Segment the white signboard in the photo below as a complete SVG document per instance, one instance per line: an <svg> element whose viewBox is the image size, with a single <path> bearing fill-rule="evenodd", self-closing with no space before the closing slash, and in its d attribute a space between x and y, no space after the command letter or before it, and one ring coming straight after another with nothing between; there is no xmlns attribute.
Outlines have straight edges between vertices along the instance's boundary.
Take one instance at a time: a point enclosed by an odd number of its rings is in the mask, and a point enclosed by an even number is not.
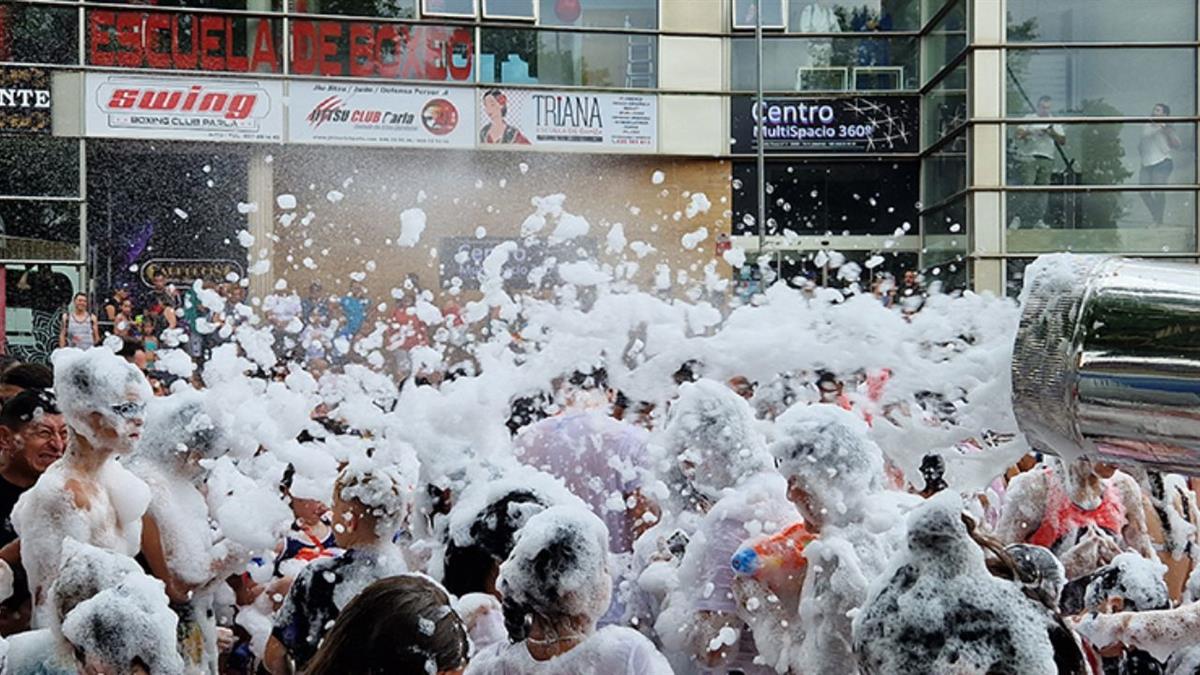
<svg viewBox="0 0 1200 675"><path fill-rule="evenodd" d="M314 82L293 82L289 90L289 140L295 142L403 146L469 148L474 147L474 90L462 88L373 84L345 84Z"/></svg>
<svg viewBox="0 0 1200 675"><path fill-rule="evenodd" d="M655 152L657 145L657 99L653 95L585 93L577 92L499 89L493 89L480 92L479 119L479 141L481 146L496 145L525 145L584 151L611 149L626 152Z"/></svg>
<svg viewBox="0 0 1200 675"><path fill-rule="evenodd" d="M89 73L86 77L86 132L87 136L150 139L278 142L283 140L283 105L282 84L274 81L219 79L200 77L166 77Z"/></svg>

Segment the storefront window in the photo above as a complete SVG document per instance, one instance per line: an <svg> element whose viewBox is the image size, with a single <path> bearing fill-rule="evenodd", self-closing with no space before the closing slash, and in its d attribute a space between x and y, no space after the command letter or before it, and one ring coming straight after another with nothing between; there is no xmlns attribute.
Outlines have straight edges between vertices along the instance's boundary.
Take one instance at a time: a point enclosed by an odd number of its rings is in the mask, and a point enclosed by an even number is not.
<svg viewBox="0 0 1200 675"><path fill-rule="evenodd" d="M786 229L798 235L892 235L906 224L915 236L918 164L912 161L896 162L870 160L859 162L767 162L767 235L783 235ZM758 235L755 162L735 162L734 167L733 200L734 208L734 234Z"/></svg>
<svg viewBox="0 0 1200 675"><path fill-rule="evenodd" d="M233 72L282 72L282 19L231 14L172 12L148 12L132 10L87 9L87 58L90 65L115 67Z"/></svg>
<svg viewBox="0 0 1200 675"><path fill-rule="evenodd" d="M656 29L658 25L658 0L540 0L538 21L541 25L610 28Z"/></svg>
<svg viewBox="0 0 1200 675"><path fill-rule="evenodd" d="M947 14L923 37L922 46L923 82L928 82L965 50L967 45L967 21L966 0L958 0Z"/></svg>
<svg viewBox="0 0 1200 675"><path fill-rule="evenodd" d="M0 196L36 196L67 197L79 195L79 143L76 139L48 137L10 136L0 135Z"/></svg>
<svg viewBox="0 0 1200 675"><path fill-rule="evenodd" d="M1009 117L1021 117L1035 112L1044 103L1048 115L1093 116L1147 116L1156 102L1166 103L1175 115L1194 116L1197 83L1195 49L1113 48L1076 48L1047 50L1012 50L1008 53L1007 104Z"/></svg>
<svg viewBox="0 0 1200 675"><path fill-rule="evenodd" d="M825 38L782 38L773 36L763 42L763 87L770 91L881 91L912 90L917 88L917 42L915 38L869 38L847 37ZM739 91L753 91L756 87L755 40L748 38L734 38L732 42L732 89Z"/></svg>
<svg viewBox="0 0 1200 675"><path fill-rule="evenodd" d="M78 9L58 6L7 3L0 3L0 41L0 60L19 63L74 64L78 62Z"/></svg>
<svg viewBox="0 0 1200 675"><path fill-rule="evenodd" d="M923 252L923 265L926 287L939 282L943 291L959 290L968 287L968 255L970 248L970 234L967 227L967 217L966 198L961 198L935 210L922 214Z"/></svg>
<svg viewBox="0 0 1200 675"><path fill-rule="evenodd" d="M513 29L485 29L481 31L479 81L489 83L569 85L612 87L653 88L657 83L657 44L654 36L644 35L589 34Z"/></svg>
<svg viewBox="0 0 1200 675"><path fill-rule="evenodd" d="M474 47L473 32L470 28L420 24L412 25L392 23L352 22L327 20L293 20L292 25L292 72L298 75L444 81L473 81Z"/></svg>
<svg viewBox="0 0 1200 675"><path fill-rule="evenodd" d="M290 6L291 12L336 15L410 19L417 18L417 8L418 0L292 0Z"/></svg>
<svg viewBox="0 0 1200 675"><path fill-rule="evenodd" d="M1025 270L1028 265L1034 261L1034 258L1012 258L1005 261L1005 293L1007 297L1016 299L1024 287Z"/></svg>
<svg viewBox="0 0 1200 675"><path fill-rule="evenodd" d="M966 131L962 130L936 151L923 159L924 202L930 206L936 206L948 198L965 190L967 186L967 146Z"/></svg>
<svg viewBox="0 0 1200 675"><path fill-rule="evenodd" d="M1006 127L1007 149L1007 183L1011 185L1041 185L1054 184L1091 185L1187 185L1196 183L1196 124L1169 122L1061 124L1033 119L1024 124L1011 124ZM1062 143L1055 143L1051 130L1060 130ZM1166 114L1166 109L1158 108L1159 113Z"/></svg>
<svg viewBox="0 0 1200 675"><path fill-rule="evenodd" d="M73 201L51 201L28 199L14 200L0 199L0 259L17 260L81 260L80 242L81 236L80 204Z"/></svg>
<svg viewBox="0 0 1200 675"><path fill-rule="evenodd" d="M1008 252L1046 252L1050 251L1179 253L1196 251L1196 192L1190 189L1151 191L1072 190L1066 191L1011 191L1006 194Z"/></svg>
<svg viewBox="0 0 1200 675"><path fill-rule="evenodd" d="M922 108L922 128L923 146L928 147L947 135L961 128L968 120L968 105L967 66L962 64L947 75L932 89L925 95Z"/></svg>
<svg viewBox="0 0 1200 675"><path fill-rule="evenodd" d="M1008 41L1013 42L1143 42L1188 41L1196 39L1196 0L1148 0L1140 2L1125 0L1008 0Z"/></svg>

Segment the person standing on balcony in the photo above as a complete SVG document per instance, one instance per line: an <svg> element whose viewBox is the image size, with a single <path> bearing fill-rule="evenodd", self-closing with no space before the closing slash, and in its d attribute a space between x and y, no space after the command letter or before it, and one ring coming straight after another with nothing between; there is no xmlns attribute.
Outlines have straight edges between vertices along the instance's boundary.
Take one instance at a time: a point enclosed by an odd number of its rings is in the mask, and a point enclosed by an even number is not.
<svg viewBox="0 0 1200 675"><path fill-rule="evenodd" d="M1035 113L1028 118L1034 121L1015 127L1015 153L1018 166L1019 184L1025 186L1049 185L1055 168L1055 160L1059 147L1065 144L1067 139L1062 125L1046 121L1052 114L1052 97L1042 96L1037 103ZM1048 202L1046 193L1022 195L1021 204L1024 208L1015 209L1016 213L1009 225L1009 229L1020 229L1023 220L1026 227L1032 226L1042 230L1048 227L1045 221Z"/></svg>
<svg viewBox="0 0 1200 675"><path fill-rule="evenodd" d="M1141 166L1139 178L1142 185L1160 186L1168 184L1174 167L1171 153L1182 146L1181 141L1169 123L1155 121L1144 126L1139 145L1139 151ZM1150 213L1154 225L1163 225L1166 202L1166 193L1162 192L1147 191L1140 194ZM1157 103L1152 110L1152 117L1166 117L1171 115L1170 107L1164 103Z"/></svg>

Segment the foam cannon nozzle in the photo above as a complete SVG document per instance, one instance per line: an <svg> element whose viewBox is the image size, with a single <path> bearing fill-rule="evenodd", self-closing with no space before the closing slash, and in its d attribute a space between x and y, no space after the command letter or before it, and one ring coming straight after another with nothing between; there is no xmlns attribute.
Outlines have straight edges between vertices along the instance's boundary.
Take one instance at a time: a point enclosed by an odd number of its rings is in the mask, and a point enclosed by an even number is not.
<svg viewBox="0 0 1200 675"><path fill-rule="evenodd" d="M1069 457L1085 456L1100 461L1143 464L1150 468L1200 475L1200 267L1186 264L1142 261L1100 256L1055 256L1031 265L1026 278L1025 299L1012 360L1013 404L1018 426L1035 449Z"/></svg>

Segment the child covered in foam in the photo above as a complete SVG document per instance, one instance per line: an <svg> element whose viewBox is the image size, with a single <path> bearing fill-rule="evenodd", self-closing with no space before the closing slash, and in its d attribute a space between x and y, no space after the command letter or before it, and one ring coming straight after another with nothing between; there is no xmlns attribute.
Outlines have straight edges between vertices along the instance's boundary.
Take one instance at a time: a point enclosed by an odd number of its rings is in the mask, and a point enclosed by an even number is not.
<svg viewBox="0 0 1200 675"><path fill-rule="evenodd" d="M212 603L217 587L249 561L248 548L227 539L211 517L206 499L208 471L201 462L216 460L229 450L229 441L218 411L203 392L188 389L150 402L144 439L129 468L151 488L152 498L144 522L142 550L149 571L164 582L171 606L179 618L179 647L190 672L215 673L217 666L217 627Z"/></svg>
<svg viewBox="0 0 1200 675"><path fill-rule="evenodd" d="M143 373L104 347L88 350L65 349L54 352L55 388L70 434L65 456L48 468L35 485L21 496L12 513L13 525L21 540L22 563L27 571L34 602L34 627L48 625L47 590L57 575L65 537L131 556L140 550L142 519L151 498L147 485L115 461L116 456L132 453L140 439L146 403L153 395Z"/></svg>
<svg viewBox="0 0 1200 675"><path fill-rule="evenodd" d="M264 660L268 670L276 675L302 671L315 654L321 641L344 607L361 591L375 581L408 571L401 550L392 541L410 518L419 471L418 463L414 455L389 453L382 456L356 457L339 474L333 496L334 530L338 545L346 551L338 558L325 558L312 562L299 573L275 618Z"/></svg>

